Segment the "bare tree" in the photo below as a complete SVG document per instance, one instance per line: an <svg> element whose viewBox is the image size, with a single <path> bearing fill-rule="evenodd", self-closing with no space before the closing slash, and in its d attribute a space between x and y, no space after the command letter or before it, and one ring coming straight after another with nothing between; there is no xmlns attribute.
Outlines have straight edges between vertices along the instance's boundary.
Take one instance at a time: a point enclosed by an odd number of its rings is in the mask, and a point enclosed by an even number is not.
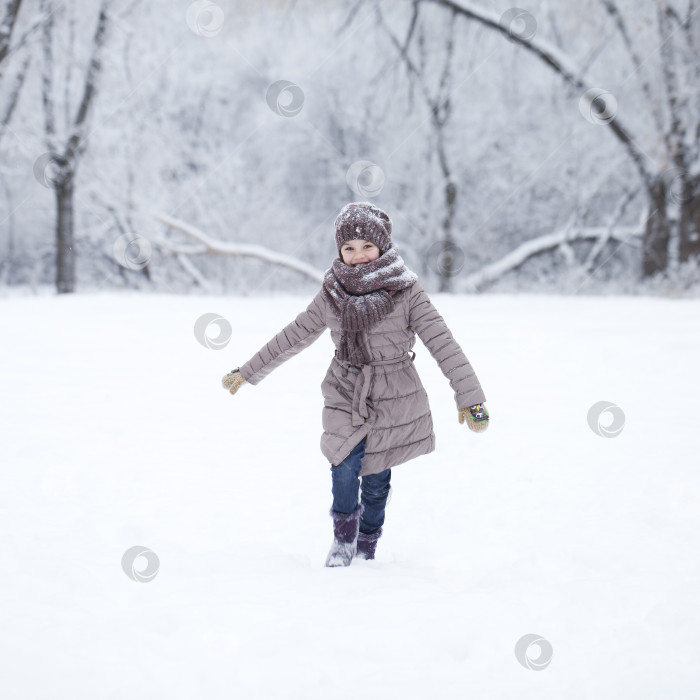
<svg viewBox="0 0 700 700"><path fill-rule="evenodd" d="M452 82L452 65L454 53L454 14L448 21L444 61L436 89L431 93L425 67L426 49L423 37L419 30L418 42L419 52L418 62L414 62L409 56L409 46L418 25L419 4L418 0L413 0L413 10L406 37L401 43L385 22L378 3L375 8L381 25L395 47L405 65L411 81L417 84L429 110L431 123L433 130L438 161L443 180L445 214L443 219L440 243L439 292L451 292L451 282L454 275L453 256L456 248L452 231L457 201L457 188L455 184L446 141L446 128L452 112L450 94L453 89Z"/></svg>
<svg viewBox="0 0 700 700"><path fill-rule="evenodd" d="M4 10L0 16L0 70L10 50L11 40L14 29L17 21L22 0L6 0Z"/></svg>
<svg viewBox="0 0 700 700"><path fill-rule="evenodd" d="M16 27L22 0L8 0L4 6L4 11L0 11L0 89L2 85L2 81L12 51L11 46L13 34ZM9 92L9 96L5 104L0 106L0 146L16 108L29 67L31 56L27 55L16 75ZM14 253L14 209L11 198L11 191L4 177L4 173L0 171L0 176L3 180L3 189L8 205L8 244L7 255L0 260L0 282L4 281L6 275L9 271L10 263ZM24 38L14 48L15 50L24 43Z"/></svg>
<svg viewBox="0 0 700 700"><path fill-rule="evenodd" d="M649 166L649 160L639 144L641 140L617 114L605 121L611 133L622 145L635 167L647 196L648 206L643 240L642 275L646 277L670 269L674 271L678 263L700 258L700 113L697 86L700 81L700 64L697 59L700 48L700 36L696 24L694 1L690 0L684 18L673 6L670 0L655 0L660 63L665 101L658 103L654 98L653 89L641 70L636 71L640 78L642 96L651 112L656 129L656 137L665 149L664 167L657 170ZM585 94L596 87L588 81L583 70L558 48L543 39L514 32L508 24L489 11L467 0L422 0L442 6L451 13L465 17L502 34L532 53L563 78L564 82ZM614 0L599 0L613 22L635 68L641 68L643 61L635 47L618 2ZM603 116L609 108L602 96L592 98L591 108Z"/></svg>
<svg viewBox="0 0 700 700"><path fill-rule="evenodd" d="M88 143L88 130L90 109L98 93L98 80L101 70L101 56L107 33L110 0L102 0L92 43L79 106L74 118L66 126L67 137L62 145L58 144L56 113L53 95L53 47L54 13L47 0L42 0L42 9L49 12L43 24L43 42L42 98L44 115L45 141L48 151L45 168L52 167L51 183L56 194L57 210L56 233L56 287L58 293L72 293L75 289L74 200L74 186L77 169ZM64 104L65 110L69 113L69 104Z"/></svg>

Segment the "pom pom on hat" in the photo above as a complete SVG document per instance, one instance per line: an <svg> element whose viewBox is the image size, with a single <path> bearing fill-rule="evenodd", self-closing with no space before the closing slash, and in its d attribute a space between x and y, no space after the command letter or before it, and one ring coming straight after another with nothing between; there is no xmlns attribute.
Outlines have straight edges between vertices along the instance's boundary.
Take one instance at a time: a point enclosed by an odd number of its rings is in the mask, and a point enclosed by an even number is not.
<svg viewBox="0 0 700 700"><path fill-rule="evenodd" d="M392 246L391 236L392 228L392 221L385 212L369 202L352 202L344 206L335 221L335 235L338 252L342 259L340 250L344 242L351 240L362 239L375 243L382 254Z"/></svg>

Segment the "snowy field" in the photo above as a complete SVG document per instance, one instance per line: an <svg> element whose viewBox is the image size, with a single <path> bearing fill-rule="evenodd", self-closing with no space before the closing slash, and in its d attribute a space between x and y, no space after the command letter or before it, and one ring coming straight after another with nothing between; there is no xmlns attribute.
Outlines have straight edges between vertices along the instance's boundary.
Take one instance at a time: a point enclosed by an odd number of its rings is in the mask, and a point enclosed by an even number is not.
<svg viewBox="0 0 700 700"><path fill-rule="evenodd" d="M245 699L596 699L700 698L700 481L697 408L700 301L641 298L429 295L472 363L485 390L493 424L480 436L459 424L451 387L419 339L415 363L431 399L437 451L394 468L385 528L374 562L356 561L348 568L323 567L332 538L330 466L320 453L322 395L319 388L334 349L328 332L255 386L246 385L232 398L220 385L221 376L246 360L308 305L313 295L239 298L94 293L74 296L0 299L3 339L0 351L2 443L0 502L0 697L8 700ZM233 337L223 350L206 349L194 337L195 320L214 311L234 324ZM588 409L600 400L616 404L624 413L624 428L614 439L596 435L587 422ZM132 580L122 568L122 555L134 545L150 549L157 558L157 573L144 583ZM551 663L530 671L515 656L516 642L531 633L551 644ZM531 646L527 657L537 664L538 646ZM139 556L135 571L151 571Z"/></svg>

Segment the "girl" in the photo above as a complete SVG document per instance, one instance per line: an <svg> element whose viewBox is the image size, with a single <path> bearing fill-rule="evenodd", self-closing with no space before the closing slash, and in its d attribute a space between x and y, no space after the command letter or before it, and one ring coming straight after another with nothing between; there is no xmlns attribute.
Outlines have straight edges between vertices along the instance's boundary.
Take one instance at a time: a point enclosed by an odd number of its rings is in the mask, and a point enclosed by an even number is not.
<svg viewBox="0 0 700 700"><path fill-rule="evenodd" d="M323 397L321 451L331 464L334 538L325 566L348 566L354 557L372 560L383 528L392 467L435 450L435 437L428 397L413 363L416 332L437 362L454 391L459 421L478 433L488 428L489 414L483 405L485 396L470 363L424 291L415 273L408 269L391 240L392 223L387 214L369 202L347 203L335 220L335 239L339 255L325 273L322 287L306 309L256 353L247 363L231 371L221 382L233 395L244 382L256 385L274 369L315 341L328 326L336 350L321 386Z"/></svg>

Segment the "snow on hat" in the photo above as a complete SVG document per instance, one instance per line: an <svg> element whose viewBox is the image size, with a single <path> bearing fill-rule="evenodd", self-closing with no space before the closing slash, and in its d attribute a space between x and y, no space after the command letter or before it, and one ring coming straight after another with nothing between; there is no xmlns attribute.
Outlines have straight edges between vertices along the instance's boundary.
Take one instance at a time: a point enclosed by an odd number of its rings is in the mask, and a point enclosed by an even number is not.
<svg viewBox="0 0 700 700"><path fill-rule="evenodd" d="M335 235L339 256L342 244L349 240L362 239L375 243L382 254L392 246L391 236L392 228L392 223L388 215L383 211L369 202L353 202L347 204L343 207L335 221Z"/></svg>

